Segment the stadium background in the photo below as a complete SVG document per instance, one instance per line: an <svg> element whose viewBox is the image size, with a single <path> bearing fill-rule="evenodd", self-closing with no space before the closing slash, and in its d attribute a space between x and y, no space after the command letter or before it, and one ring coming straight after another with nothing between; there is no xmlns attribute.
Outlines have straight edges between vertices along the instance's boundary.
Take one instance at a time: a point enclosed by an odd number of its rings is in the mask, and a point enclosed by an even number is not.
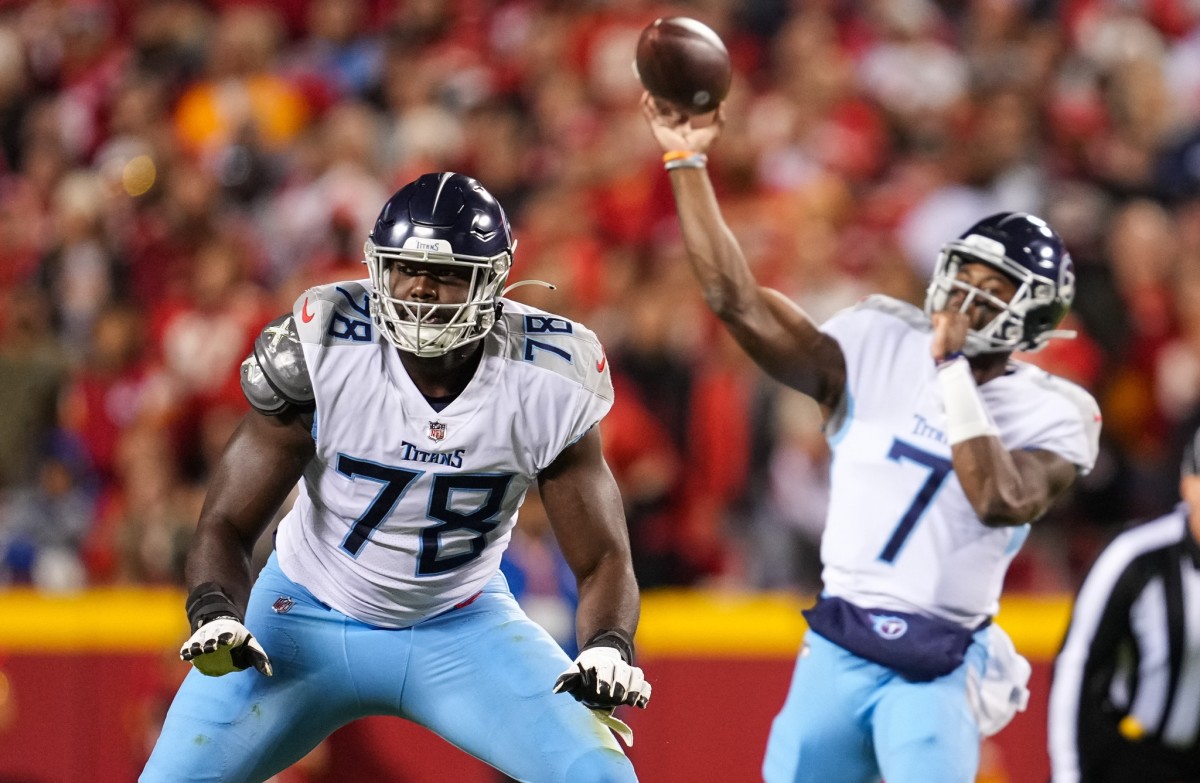
<svg viewBox="0 0 1200 783"><path fill-rule="evenodd" d="M394 188L427 171L452 169L475 175L506 205L520 241L513 279L550 279L559 289L521 288L519 298L586 322L602 337L611 360L619 401L603 427L607 453L624 493L646 610L639 640L657 692L650 712L634 717L643 780L751 780L803 626L797 612L819 586L814 550L824 508L827 455L812 405L764 380L706 313L683 259L666 180L640 113L630 63L638 31L656 16L682 12L711 24L730 46L736 70L727 130L709 165L728 217L760 279L800 301L818 320L876 290L919 303L940 242L999 208L1042 214L1062 233L1076 260L1079 295L1069 324L1081 337L1028 358L1089 388L1106 419L1099 465L1034 531L1010 573L1001 620L1037 664L1035 704L984 753L987 780L1036 781L1043 775L1046 666L1063 634L1071 593L1097 551L1126 521L1158 514L1172 505L1179 443L1200 420L1200 7L1184 0L714 0L674 5L631 0L291 0L256 3L233 0L0 0L0 778L14 781L131 780L182 668L170 655L183 632L178 590L182 557L212 463L244 408L235 372L260 327L314 282L362 276L360 246L379 207ZM287 780L437 779L457 756L385 721L337 736ZM535 501L509 558L531 611L561 633L571 603Z"/></svg>

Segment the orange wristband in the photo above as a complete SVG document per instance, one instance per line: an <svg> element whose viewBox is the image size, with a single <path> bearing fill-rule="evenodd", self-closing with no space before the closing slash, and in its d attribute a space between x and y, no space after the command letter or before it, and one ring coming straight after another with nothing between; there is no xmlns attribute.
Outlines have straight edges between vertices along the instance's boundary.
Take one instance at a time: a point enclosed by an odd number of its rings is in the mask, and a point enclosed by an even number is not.
<svg viewBox="0 0 1200 783"><path fill-rule="evenodd" d="M691 168L702 169L706 167L707 161L707 155L703 153L692 153L681 157L673 158L664 162L664 169L668 171L672 171L676 169Z"/></svg>
<svg viewBox="0 0 1200 783"><path fill-rule="evenodd" d="M663 154L662 159L663 163L667 163L676 160L685 159L697 154L696 152L687 150L673 150Z"/></svg>

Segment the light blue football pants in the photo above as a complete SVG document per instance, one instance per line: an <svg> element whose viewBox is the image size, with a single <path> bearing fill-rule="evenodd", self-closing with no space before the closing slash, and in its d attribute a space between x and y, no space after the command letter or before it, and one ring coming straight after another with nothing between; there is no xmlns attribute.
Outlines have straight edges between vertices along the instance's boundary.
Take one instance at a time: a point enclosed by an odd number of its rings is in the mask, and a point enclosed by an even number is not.
<svg viewBox="0 0 1200 783"><path fill-rule="evenodd" d="M973 783L979 762L980 733L966 697L967 667L982 671L986 658L986 629L977 632L963 665L946 676L924 683L910 682L889 669L856 656L811 630L807 632L784 706L773 723L762 768L766 783L874 783L884 778L889 783Z"/></svg>
<svg viewBox="0 0 1200 783"><path fill-rule="evenodd" d="M139 783L245 783L262 781L295 762L341 725L366 715L394 715L425 726L456 746L519 780L540 783L626 783L637 780L632 767L610 731L569 695L552 693L553 682L572 662L547 633L525 616L498 573L475 602L401 630L375 629L327 607L282 573L273 555L252 590L245 623L273 660L274 676L269 678L251 670L210 678L194 670L187 675L170 708L159 739ZM282 613L271 608L282 596L295 602Z"/></svg>

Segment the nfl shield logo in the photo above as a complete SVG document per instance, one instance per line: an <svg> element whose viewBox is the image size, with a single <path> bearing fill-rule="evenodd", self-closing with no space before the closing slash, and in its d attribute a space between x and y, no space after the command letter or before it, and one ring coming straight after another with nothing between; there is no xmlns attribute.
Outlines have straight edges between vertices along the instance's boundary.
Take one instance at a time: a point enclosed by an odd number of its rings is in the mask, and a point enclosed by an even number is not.
<svg viewBox="0 0 1200 783"><path fill-rule="evenodd" d="M272 609L279 614L287 613L294 605L294 601L292 598L285 596L281 596L276 599L272 606Z"/></svg>
<svg viewBox="0 0 1200 783"><path fill-rule="evenodd" d="M429 427L428 436L432 441L439 442L445 438L446 432L446 424L442 422L429 422Z"/></svg>

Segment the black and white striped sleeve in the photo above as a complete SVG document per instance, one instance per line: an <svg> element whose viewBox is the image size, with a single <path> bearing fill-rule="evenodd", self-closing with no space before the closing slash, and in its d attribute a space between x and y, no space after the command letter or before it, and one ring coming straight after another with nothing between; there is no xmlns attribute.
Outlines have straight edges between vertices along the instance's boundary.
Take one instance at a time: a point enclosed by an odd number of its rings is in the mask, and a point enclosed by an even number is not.
<svg viewBox="0 0 1200 783"><path fill-rule="evenodd" d="M1117 667L1133 665L1146 653L1145 645L1154 641L1136 638L1133 616L1163 550L1179 540L1178 525L1155 522L1127 531L1112 541L1093 565L1075 600L1069 629L1054 666L1048 717L1049 748L1053 783L1076 783L1087 778L1087 771L1102 763L1105 753L1118 739L1118 725L1122 715L1112 708L1109 697ZM1166 644L1165 628L1161 643Z"/></svg>

